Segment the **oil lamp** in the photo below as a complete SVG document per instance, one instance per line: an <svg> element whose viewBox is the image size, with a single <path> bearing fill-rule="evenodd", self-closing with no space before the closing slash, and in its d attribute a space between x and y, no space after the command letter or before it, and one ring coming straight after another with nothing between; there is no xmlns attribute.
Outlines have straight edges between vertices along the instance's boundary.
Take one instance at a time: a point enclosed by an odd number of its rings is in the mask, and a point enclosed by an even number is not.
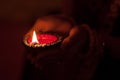
<svg viewBox="0 0 120 80"><path fill-rule="evenodd" d="M26 36L24 39L24 44L29 47L34 48L38 48L51 46L59 43L62 41L62 36L58 35L54 33L38 33L37 35L34 29L32 36Z"/></svg>

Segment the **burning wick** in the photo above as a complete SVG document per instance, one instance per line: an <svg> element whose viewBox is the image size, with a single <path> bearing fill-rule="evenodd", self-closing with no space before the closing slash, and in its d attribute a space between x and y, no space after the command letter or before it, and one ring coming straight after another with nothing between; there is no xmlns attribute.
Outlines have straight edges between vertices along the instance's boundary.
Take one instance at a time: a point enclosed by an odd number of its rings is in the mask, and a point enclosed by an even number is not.
<svg viewBox="0 0 120 80"><path fill-rule="evenodd" d="M31 44L34 44L39 43L37 39L36 33L37 32L33 31L32 41Z"/></svg>

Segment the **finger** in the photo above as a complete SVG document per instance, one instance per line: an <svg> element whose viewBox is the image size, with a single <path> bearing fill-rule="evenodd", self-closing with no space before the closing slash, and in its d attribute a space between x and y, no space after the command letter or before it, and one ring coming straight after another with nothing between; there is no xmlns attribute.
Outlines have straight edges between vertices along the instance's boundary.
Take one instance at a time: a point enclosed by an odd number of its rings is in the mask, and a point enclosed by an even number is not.
<svg viewBox="0 0 120 80"><path fill-rule="evenodd" d="M62 49L71 48L76 47L76 49L82 47L85 43L87 39L88 35L87 31L82 27L86 25L81 25L79 26L74 26L71 30L68 37L65 38L62 43L61 46ZM78 48L78 46L79 46L79 47Z"/></svg>
<svg viewBox="0 0 120 80"><path fill-rule="evenodd" d="M33 26L32 29L31 28L27 35L31 35L34 30L37 32L35 33L44 32L54 32L58 33L62 35L67 35L69 32L72 26L72 21L71 20L67 19L67 21L65 17L63 20L63 17L59 16L61 17L55 16L45 16L43 17L38 19ZM71 21L71 23L69 22Z"/></svg>

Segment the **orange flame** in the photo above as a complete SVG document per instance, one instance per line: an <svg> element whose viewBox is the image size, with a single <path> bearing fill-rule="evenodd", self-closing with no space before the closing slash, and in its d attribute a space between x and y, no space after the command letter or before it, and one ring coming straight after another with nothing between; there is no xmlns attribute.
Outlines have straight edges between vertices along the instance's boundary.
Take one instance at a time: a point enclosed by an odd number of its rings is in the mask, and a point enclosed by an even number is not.
<svg viewBox="0 0 120 80"><path fill-rule="evenodd" d="M33 31L32 42L33 43L39 43L37 39L36 33L37 32Z"/></svg>

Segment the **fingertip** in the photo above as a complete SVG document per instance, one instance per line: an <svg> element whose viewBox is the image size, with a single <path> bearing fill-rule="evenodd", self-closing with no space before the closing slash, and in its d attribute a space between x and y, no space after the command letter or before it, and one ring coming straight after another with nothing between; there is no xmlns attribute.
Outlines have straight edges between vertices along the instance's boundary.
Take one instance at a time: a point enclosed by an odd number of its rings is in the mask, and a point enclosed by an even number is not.
<svg viewBox="0 0 120 80"><path fill-rule="evenodd" d="M67 49L68 49L70 45L70 41L69 38L65 38L62 43L60 47L62 48L60 49L64 49L62 50Z"/></svg>

